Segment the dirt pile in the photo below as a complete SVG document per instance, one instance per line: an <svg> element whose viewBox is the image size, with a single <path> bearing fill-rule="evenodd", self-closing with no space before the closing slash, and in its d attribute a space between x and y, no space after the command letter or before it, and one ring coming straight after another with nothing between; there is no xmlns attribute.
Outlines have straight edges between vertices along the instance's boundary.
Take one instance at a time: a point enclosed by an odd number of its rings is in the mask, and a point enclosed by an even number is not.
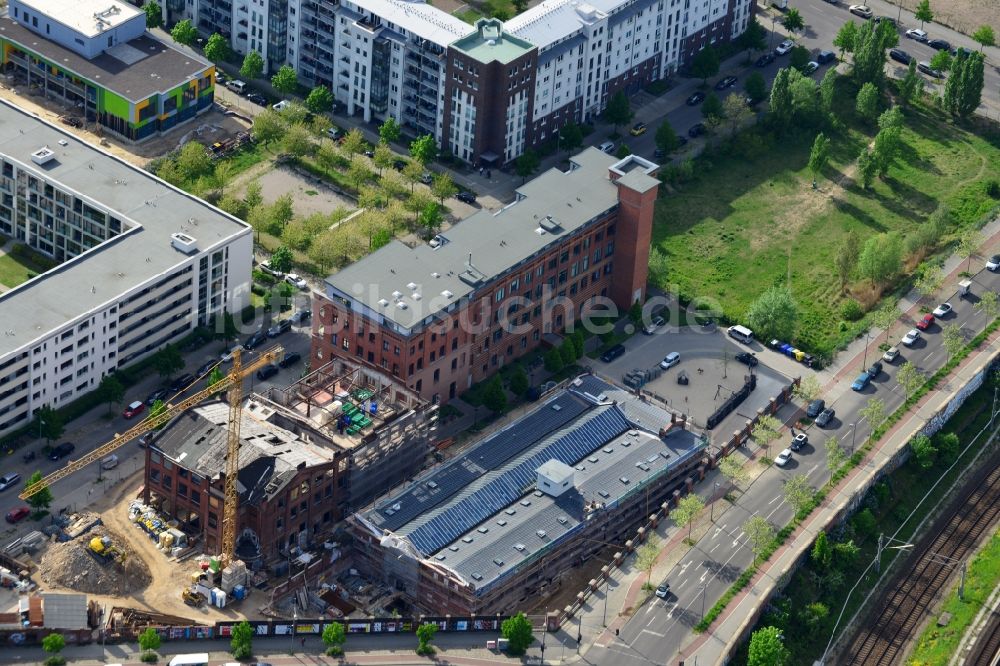
<svg viewBox="0 0 1000 666"><path fill-rule="evenodd" d="M86 593L119 596L127 596L145 589L153 582L148 568L121 534L104 526L99 526L70 541L51 543L47 547L41 561L42 582ZM109 536L115 548L122 550L122 556L106 562L89 552L88 545L92 538Z"/></svg>

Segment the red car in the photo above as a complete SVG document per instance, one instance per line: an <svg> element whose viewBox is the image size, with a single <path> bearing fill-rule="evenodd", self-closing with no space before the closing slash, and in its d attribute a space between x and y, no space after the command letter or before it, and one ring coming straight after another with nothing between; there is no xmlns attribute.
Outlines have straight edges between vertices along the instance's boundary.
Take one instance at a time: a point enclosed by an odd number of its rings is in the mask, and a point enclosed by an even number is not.
<svg viewBox="0 0 1000 666"><path fill-rule="evenodd" d="M145 404L141 401L134 401L127 406L123 412L123 418L130 419L136 416L145 410Z"/></svg>
<svg viewBox="0 0 1000 666"><path fill-rule="evenodd" d="M22 520L30 514L30 508L27 506L22 506L14 509L7 513L5 517L7 522L13 524Z"/></svg>
<svg viewBox="0 0 1000 666"><path fill-rule="evenodd" d="M920 330L926 330L934 323L935 319L934 314L927 314L916 324L916 328Z"/></svg>

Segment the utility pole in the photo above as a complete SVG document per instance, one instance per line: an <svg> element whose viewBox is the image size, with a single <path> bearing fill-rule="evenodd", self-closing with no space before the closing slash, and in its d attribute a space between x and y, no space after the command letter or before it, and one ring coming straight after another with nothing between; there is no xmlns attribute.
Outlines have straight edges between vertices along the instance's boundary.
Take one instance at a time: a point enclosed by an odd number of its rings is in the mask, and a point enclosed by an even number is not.
<svg viewBox="0 0 1000 666"><path fill-rule="evenodd" d="M714 483L713 495L711 503L710 516L710 522L714 522L714 505L715 499L714 494L717 493L718 489L721 485L717 482Z"/></svg>

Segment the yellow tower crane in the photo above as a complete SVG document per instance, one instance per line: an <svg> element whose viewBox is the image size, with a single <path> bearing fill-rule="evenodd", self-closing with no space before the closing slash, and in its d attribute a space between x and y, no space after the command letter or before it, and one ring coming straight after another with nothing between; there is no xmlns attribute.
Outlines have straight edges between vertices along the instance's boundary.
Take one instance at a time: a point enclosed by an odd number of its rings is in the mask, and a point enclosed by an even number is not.
<svg viewBox="0 0 1000 666"><path fill-rule="evenodd" d="M243 381L245 377L277 359L284 349L279 345L264 352L250 364L243 366L239 349L233 351L233 365L230 371L223 379L209 387L198 392L174 405L168 405L159 414L152 414L135 426L87 454L25 488L19 497L25 499L95 462L100 460L132 440L160 427L177 415L219 392L228 391L229 410L226 466L225 471L222 549L220 555L224 566L228 565L234 558L239 500L237 486L239 466L240 426L242 409Z"/></svg>

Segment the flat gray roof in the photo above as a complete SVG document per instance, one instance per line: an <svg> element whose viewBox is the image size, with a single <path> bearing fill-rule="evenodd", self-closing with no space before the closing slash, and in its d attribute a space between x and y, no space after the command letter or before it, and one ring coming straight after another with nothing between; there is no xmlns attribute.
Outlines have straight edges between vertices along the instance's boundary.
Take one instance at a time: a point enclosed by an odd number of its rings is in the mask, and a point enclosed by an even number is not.
<svg viewBox="0 0 1000 666"><path fill-rule="evenodd" d="M93 37L101 33L118 26L136 17L143 12L136 6L114 0L20 0L28 7L89 37Z"/></svg>
<svg viewBox="0 0 1000 666"><path fill-rule="evenodd" d="M198 249L203 251L253 231L249 226L200 199L178 189L148 173L4 101L0 105L0 155L43 178L115 212L132 229L0 296L0 317L5 333L0 339L0 358L30 344L54 330L117 300L126 291L168 273L192 258L171 247L171 234L183 231L196 238ZM55 158L42 167L31 162L31 154L45 145L55 152Z"/></svg>
<svg viewBox="0 0 1000 666"><path fill-rule="evenodd" d="M113 48L90 60L22 26L7 16L0 18L0 37L7 39L65 69L134 103L173 89L190 80L198 78L212 65L191 53L174 48L152 37L149 33ZM113 53L129 58L127 62L111 55Z"/></svg>
<svg viewBox="0 0 1000 666"><path fill-rule="evenodd" d="M516 201L496 213L482 209L441 234L443 242L437 249L425 243L414 247L395 241L326 279L331 294L357 302L405 330L413 329L429 316L445 311L492 280L618 206L618 186L609 178L609 167L633 159L620 160L591 147L570 159L575 168L565 172L554 168L518 188ZM657 184L655 177L643 176L650 186Z"/></svg>

